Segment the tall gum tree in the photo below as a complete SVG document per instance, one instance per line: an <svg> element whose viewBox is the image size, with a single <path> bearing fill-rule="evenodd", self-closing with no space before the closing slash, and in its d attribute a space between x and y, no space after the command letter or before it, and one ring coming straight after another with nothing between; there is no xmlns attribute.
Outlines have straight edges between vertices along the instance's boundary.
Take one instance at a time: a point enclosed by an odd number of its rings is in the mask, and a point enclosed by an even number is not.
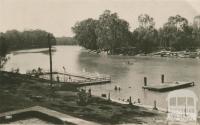
<svg viewBox="0 0 200 125"><path fill-rule="evenodd" d="M164 48L168 48L172 50L183 50L195 48L196 44L194 41L195 38L193 36L193 27L188 24L188 20L185 18L179 15L175 15L177 16L170 16L167 21L161 29L160 27L159 38L161 39L161 43L160 45Z"/></svg>
<svg viewBox="0 0 200 125"><path fill-rule="evenodd" d="M146 54L151 52L152 51L156 48L157 48L157 39L158 33L156 29L155 28L155 24L154 19L147 14L142 14L138 16L139 27L134 30L133 32L133 36L136 48L141 52Z"/></svg>
<svg viewBox="0 0 200 125"><path fill-rule="evenodd" d="M131 34L129 30L129 24L128 22L124 20L119 18L117 14L118 13L111 13L111 11L109 10L105 10L102 15L100 15L98 22L98 24L95 31L96 31L97 37L97 44L101 50L105 51L109 52L108 51L112 54L115 53L115 49L117 48L124 47L128 46L129 40L130 42Z"/></svg>
<svg viewBox="0 0 200 125"><path fill-rule="evenodd" d="M77 22L73 28L72 26L72 30L75 34L75 39L78 40L79 45L80 45L86 48L87 49L93 50L97 50L98 49L97 44L97 37L95 31L98 21L91 18L84 20L80 22Z"/></svg>

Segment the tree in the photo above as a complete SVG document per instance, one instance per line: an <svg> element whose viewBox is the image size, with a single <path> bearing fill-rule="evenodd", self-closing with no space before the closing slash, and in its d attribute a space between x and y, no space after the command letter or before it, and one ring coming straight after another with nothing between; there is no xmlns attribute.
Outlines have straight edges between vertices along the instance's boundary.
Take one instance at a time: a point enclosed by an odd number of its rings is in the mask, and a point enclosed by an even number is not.
<svg viewBox="0 0 200 125"><path fill-rule="evenodd" d="M8 52L8 47L6 43L5 39L2 35L1 33L0 38L0 70L3 68L8 59L8 57L6 56Z"/></svg>
<svg viewBox="0 0 200 125"><path fill-rule="evenodd" d="M120 47L127 46L131 38L131 34L129 30L129 24L128 22L124 20L119 18L117 14L118 13L111 13L111 11L107 10L105 10L103 14L99 16L98 24L95 31L96 31L97 39L97 45L99 46L100 50L106 51L110 51L111 54L115 52L115 49Z"/></svg>
<svg viewBox="0 0 200 125"><path fill-rule="evenodd" d="M184 31L180 32L179 33L177 36L178 42L173 45L173 47L177 50L188 50L193 51L197 48L198 44L195 42L195 38L193 34L193 27L188 25L188 27L187 25L184 29Z"/></svg>
<svg viewBox="0 0 200 125"><path fill-rule="evenodd" d="M139 16L138 17L139 27L137 28L133 31L133 36L135 43L136 49L137 47L138 51L140 51L146 54L153 51L156 47L157 49L157 39L158 33L154 26L155 26L155 23L153 18L146 14L144 14Z"/></svg>
<svg viewBox="0 0 200 125"><path fill-rule="evenodd" d="M129 26L128 22L118 17L117 13L111 13L111 11L107 10L98 18L100 19L96 20L90 18L86 20L76 23L74 27L72 27L73 32L75 33L75 37L79 43L79 45L80 45L88 49L95 50L106 51L112 53L114 53L116 48L127 46L130 40L131 36L131 34L129 30Z"/></svg>
<svg viewBox="0 0 200 125"><path fill-rule="evenodd" d="M176 33L177 31L175 27L171 27L165 26L164 27L159 29L158 38L159 36L158 40L159 38L160 44L159 42L160 47L166 49L170 49L172 46L173 41L175 41L176 37Z"/></svg>
<svg viewBox="0 0 200 125"><path fill-rule="evenodd" d="M77 39L79 44L80 45L88 49L95 50L99 49L98 48L97 43L97 37L95 33L95 31L98 21L91 18L89 18L89 19L81 21L82 22L77 22L73 28L72 26L72 29L75 34L75 39Z"/></svg>
<svg viewBox="0 0 200 125"><path fill-rule="evenodd" d="M177 15L175 16L171 16L168 18L168 22L163 26L166 26L176 28L177 31L184 31L184 30L188 25L188 20L186 18L179 16L181 15Z"/></svg>
<svg viewBox="0 0 200 125"><path fill-rule="evenodd" d="M175 15L177 16L172 16L168 18L168 22L164 24L164 25L159 31L159 39L161 42L161 44L160 45L165 48L170 48L176 50L182 50L189 49L189 50L193 49L196 45L195 41L194 40L193 34L193 30L192 26L189 26L186 18L179 16L181 15Z"/></svg>
<svg viewBox="0 0 200 125"><path fill-rule="evenodd" d="M138 16L139 27L147 29L150 29L155 27L155 23L153 17L151 17L147 14L142 14Z"/></svg>

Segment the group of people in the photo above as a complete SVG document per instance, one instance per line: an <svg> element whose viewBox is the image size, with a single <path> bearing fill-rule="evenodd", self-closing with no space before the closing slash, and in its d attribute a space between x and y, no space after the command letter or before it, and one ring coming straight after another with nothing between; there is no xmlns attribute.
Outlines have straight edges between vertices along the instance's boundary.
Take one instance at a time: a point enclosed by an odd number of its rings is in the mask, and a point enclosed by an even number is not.
<svg viewBox="0 0 200 125"><path fill-rule="evenodd" d="M120 86L115 86L114 89L116 92L117 90L120 91L121 90Z"/></svg>

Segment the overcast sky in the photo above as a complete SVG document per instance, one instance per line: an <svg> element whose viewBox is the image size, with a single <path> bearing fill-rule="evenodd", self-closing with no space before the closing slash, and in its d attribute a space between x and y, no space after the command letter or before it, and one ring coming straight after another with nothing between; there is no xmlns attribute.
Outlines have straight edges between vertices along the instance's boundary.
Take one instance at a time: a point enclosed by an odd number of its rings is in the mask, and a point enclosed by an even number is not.
<svg viewBox="0 0 200 125"><path fill-rule="evenodd" d="M167 21L168 17L173 15L179 14L185 17L192 23L193 17L200 14L200 0L0 0L0 32L4 32L11 29L16 29L22 31L28 29L42 29L52 33L56 36L74 36L70 28L78 21L89 18L93 18L97 19L100 14L105 10L108 9L113 12L117 12L120 18L122 18L128 21L132 31L137 25L137 18L139 14L146 13L155 18L156 23L156 27L160 27L160 26Z"/></svg>

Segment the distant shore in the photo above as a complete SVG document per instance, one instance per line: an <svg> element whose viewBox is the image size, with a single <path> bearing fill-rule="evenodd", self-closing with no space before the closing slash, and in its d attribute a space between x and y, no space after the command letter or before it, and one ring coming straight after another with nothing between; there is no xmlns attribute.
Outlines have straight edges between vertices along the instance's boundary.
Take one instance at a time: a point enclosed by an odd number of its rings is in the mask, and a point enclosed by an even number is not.
<svg viewBox="0 0 200 125"><path fill-rule="evenodd" d="M120 53L114 54L110 54L106 52L103 51L101 52L96 51L92 50L87 50L89 54L90 53L104 55L109 55L114 56L112 55L127 56L140 56L155 57L162 57L177 58L198 58L196 59L200 58L200 52L199 50L192 52L184 50L185 51L170 51L162 50L149 53L146 54L142 53L129 54ZM134 53L133 51L132 53Z"/></svg>
<svg viewBox="0 0 200 125"><path fill-rule="evenodd" d="M188 51L159 51L157 52L153 52L145 55L146 56L152 56L165 57L180 58L199 58L200 56L200 51L196 51L192 52ZM145 54L138 54L140 55L144 55Z"/></svg>

